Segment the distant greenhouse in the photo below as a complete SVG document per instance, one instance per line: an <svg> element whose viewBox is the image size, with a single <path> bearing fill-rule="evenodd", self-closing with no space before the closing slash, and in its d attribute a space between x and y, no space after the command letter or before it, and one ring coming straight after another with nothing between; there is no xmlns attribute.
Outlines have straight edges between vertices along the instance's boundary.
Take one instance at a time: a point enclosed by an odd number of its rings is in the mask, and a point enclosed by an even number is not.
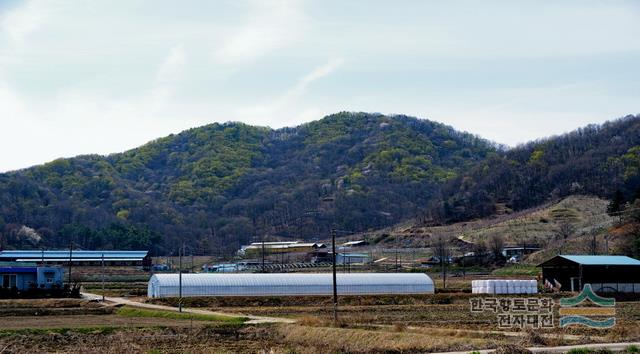
<svg viewBox="0 0 640 354"><path fill-rule="evenodd" d="M273 273L271 274L182 274L182 293L183 297L206 296L282 296L305 295L332 295L332 273ZM434 293L434 284L431 278L425 274L419 273L338 273L337 278L337 286L339 295L410 294L429 294ZM179 293L179 274L154 274L148 284L148 297L154 298L161 297L177 297Z"/></svg>

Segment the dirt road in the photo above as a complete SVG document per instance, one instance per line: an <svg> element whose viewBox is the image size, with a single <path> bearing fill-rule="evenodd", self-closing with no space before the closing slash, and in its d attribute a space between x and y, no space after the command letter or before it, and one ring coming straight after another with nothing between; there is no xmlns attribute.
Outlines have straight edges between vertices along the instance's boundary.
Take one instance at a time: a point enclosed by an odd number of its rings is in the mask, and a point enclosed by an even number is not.
<svg viewBox="0 0 640 354"><path fill-rule="evenodd" d="M225 313L199 309L187 308L183 308L182 311L187 313L222 316L239 317L245 317L249 319L246 323L250 324L271 323L296 323L293 319L249 315L233 313ZM133 307L156 310L171 311L178 312L178 308L169 306L144 303L120 297L105 297L105 301L109 302L115 305L125 305ZM87 293L82 293L82 296L87 299L102 301L102 295Z"/></svg>

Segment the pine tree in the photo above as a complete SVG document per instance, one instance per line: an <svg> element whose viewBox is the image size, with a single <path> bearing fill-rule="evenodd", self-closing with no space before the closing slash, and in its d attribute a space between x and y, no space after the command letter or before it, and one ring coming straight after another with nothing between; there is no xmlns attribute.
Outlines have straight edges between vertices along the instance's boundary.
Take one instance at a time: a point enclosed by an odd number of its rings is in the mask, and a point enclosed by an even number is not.
<svg viewBox="0 0 640 354"><path fill-rule="evenodd" d="M609 204L607 209L607 213L611 216L617 216L621 219L622 214L620 213L623 211L624 207L624 197L621 191L620 190L616 190L616 191L613 198Z"/></svg>

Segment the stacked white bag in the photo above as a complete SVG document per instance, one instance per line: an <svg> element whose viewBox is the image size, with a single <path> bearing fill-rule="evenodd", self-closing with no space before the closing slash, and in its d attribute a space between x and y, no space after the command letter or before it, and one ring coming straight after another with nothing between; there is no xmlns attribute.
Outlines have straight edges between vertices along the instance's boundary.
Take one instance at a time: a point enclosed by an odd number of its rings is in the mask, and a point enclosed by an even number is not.
<svg viewBox="0 0 640 354"><path fill-rule="evenodd" d="M472 280L472 293L477 294L536 294L538 291L536 280Z"/></svg>

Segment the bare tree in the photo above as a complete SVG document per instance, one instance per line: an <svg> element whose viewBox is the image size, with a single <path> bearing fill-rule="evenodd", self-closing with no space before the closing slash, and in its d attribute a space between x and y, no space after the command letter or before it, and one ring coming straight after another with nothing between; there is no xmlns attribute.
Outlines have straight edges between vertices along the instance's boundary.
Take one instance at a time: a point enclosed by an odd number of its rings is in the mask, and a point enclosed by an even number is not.
<svg viewBox="0 0 640 354"><path fill-rule="evenodd" d="M480 256L486 254L488 249L487 246L486 242L483 240L478 240L473 246L473 251L475 254Z"/></svg>
<svg viewBox="0 0 640 354"><path fill-rule="evenodd" d="M483 240L479 240L475 243L474 244L473 249L475 262L479 264L480 260L484 260L488 250L486 242Z"/></svg>
<svg viewBox="0 0 640 354"><path fill-rule="evenodd" d="M489 246L493 255L496 260L502 258L502 252L504 248L504 243L505 245L504 239L501 235L495 234L491 237L490 241L490 245Z"/></svg>
<svg viewBox="0 0 640 354"><path fill-rule="evenodd" d="M567 239L571 237L575 232L575 226L567 221L563 221L559 226L557 231L557 235L561 242L560 251L561 255L563 253L565 244Z"/></svg>
<svg viewBox="0 0 640 354"><path fill-rule="evenodd" d="M594 230L594 232L592 232L592 238L589 247L589 253L592 255L596 255L597 253L597 234Z"/></svg>
<svg viewBox="0 0 640 354"><path fill-rule="evenodd" d="M624 253L636 258L640 257L640 198L637 198L631 206L627 208L627 212L624 218L625 223L627 223L627 227L619 247Z"/></svg>
<svg viewBox="0 0 640 354"><path fill-rule="evenodd" d="M440 234L435 239L432 244L434 255L438 258L440 262L443 280L443 288L446 288L446 269L450 256L450 237Z"/></svg>

